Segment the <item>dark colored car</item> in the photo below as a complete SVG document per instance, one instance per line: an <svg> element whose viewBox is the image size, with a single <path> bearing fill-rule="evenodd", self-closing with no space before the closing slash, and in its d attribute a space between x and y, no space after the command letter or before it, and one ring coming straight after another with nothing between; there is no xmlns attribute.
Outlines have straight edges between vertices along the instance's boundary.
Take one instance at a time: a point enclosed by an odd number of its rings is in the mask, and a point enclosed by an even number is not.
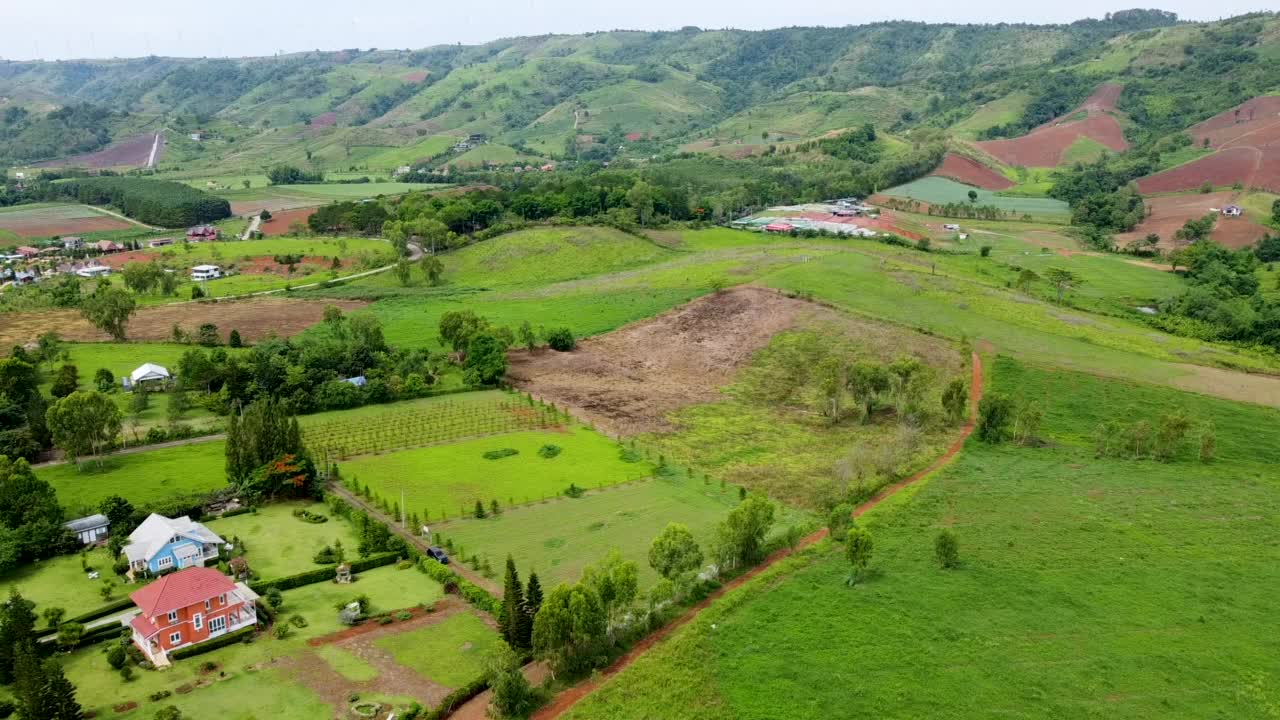
<svg viewBox="0 0 1280 720"><path fill-rule="evenodd" d="M428 556L442 564L449 564L450 560L446 551L442 548L435 546L431 546L427 552Z"/></svg>

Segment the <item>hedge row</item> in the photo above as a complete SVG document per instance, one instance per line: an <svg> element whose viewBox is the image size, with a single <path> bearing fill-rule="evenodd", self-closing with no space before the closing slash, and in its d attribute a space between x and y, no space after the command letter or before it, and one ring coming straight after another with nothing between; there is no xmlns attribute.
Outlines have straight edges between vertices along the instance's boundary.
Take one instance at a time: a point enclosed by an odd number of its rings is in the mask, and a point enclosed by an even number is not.
<svg viewBox="0 0 1280 720"><path fill-rule="evenodd" d="M489 687L487 681L483 676L454 691L444 698L434 709L419 717L423 720L442 720L450 716L458 707L481 693Z"/></svg>
<svg viewBox="0 0 1280 720"><path fill-rule="evenodd" d="M335 577L335 565L327 565L309 571L277 579L252 583L248 586L256 593L263 594L273 588L281 591L303 586L331 580ZM354 574L363 571L395 563L402 553L387 552L356 560L349 563Z"/></svg>
<svg viewBox="0 0 1280 720"><path fill-rule="evenodd" d="M239 642L246 636L253 634L256 628L252 625L217 638L171 652L169 656L171 660L177 660L194 656Z"/></svg>
<svg viewBox="0 0 1280 720"><path fill-rule="evenodd" d="M418 564L418 569L443 585L453 584L457 587L460 595L469 602L478 608L495 616L499 614L501 607L501 602L484 589L470 582L446 566L426 557L420 557Z"/></svg>
<svg viewBox="0 0 1280 720"><path fill-rule="evenodd" d="M95 609L69 618L63 618L62 623L75 622L83 624L132 607L134 602L127 596L106 604ZM56 633L56 628L47 628L36 633L35 638L41 638Z"/></svg>

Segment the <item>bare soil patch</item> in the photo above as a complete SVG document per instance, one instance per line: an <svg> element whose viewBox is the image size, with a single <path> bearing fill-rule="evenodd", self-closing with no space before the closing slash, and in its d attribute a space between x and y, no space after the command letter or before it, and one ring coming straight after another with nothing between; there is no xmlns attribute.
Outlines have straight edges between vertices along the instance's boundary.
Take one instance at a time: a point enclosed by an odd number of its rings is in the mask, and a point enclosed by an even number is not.
<svg viewBox="0 0 1280 720"><path fill-rule="evenodd" d="M128 223L105 215L101 216L74 218L49 218L27 217L0 222L0 228L11 231L22 237L30 238L75 235L99 231L121 230L133 227Z"/></svg>
<svg viewBox="0 0 1280 720"><path fill-rule="evenodd" d="M764 288L743 287L701 298L654 318L633 324L608 334L582 341L573 353L512 351L509 376L517 386L567 408L612 434L623 435L672 429L665 417L669 412L693 404L713 402L721 398L720 388L730 383L737 372L778 332L805 327L827 329L856 338L870 338L868 346L884 348L899 342L901 330L851 316L814 303L788 297ZM943 351L930 345L916 349L926 356ZM941 355L926 358L927 362L947 363Z"/></svg>
<svg viewBox="0 0 1280 720"><path fill-rule="evenodd" d="M115 167L146 167L155 139L155 134L150 133L131 138L98 151L39 163L34 167L78 167L92 169L99 169ZM157 155L157 162L164 149L164 142L162 138Z"/></svg>
<svg viewBox="0 0 1280 720"><path fill-rule="evenodd" d="M1123 129L1115 118L1103 112L1089 111L1089 116L1083 119L1042 126L1028 134L1018 138L975 142L977 147L1007 164L1030 167L1055 167L1061 164L1066 152L1079 137L1088 137L1117 152L1127 149L1128 144L1123 135Z"/></svg>
<svg viewBox="0 0 1280 720"><path fill-rule="evenodd" d="M937 176L945 177L963 183L994 191L1004 190L1013 186L1013 182L999 173L971 158L953 153L947 153L944 157L942 164L930 174Z"/></svg>
<svg viewBox="0 0 1280 720"><path fill-rule="evenodd" d="M1267 228L1242 217L1228 218L1221 215L1219 209L1233 202L1233 192L1221 192L1157 197L1145 199L1151 214L1131 232L1117 234L1116 241L1119 246L1126 246L1143 238L1148 234L1154 233L1160 236L1159 248L1166 250L1174 249L1179 245L1174 239L1174 234L1186 221L1200 218L1207 214L1216 214L1217 220L1211 238L1227 247L1236 248L1246 247L1256 242L1267 232Z"/></svg>
<svg viewBox="0 0 1280 720"><path fill-rule="evenodd" d="M288 233L293 223L301 223L305 225L310 216L316 212L316 208L300 208L274 213L271 218L259 227L265 236L276 236Z"/></svg>
<svg viewBox="0 0 1280 720"><path fill-rule="evenodd" d="M231 329L237 329L244 340L255 341L273 334L283 337L293 335L322 320L324 307L332 303L346 312L364 307L368 303L348 300L316 301L275 298L256 298L240 301L181 303L141 308L128 325L128 339L132 341L166 341L171 339L172 327L175 323L188 330L193 330L205 323L216 323L224 340ZM85 342L108 341L110 337L99 331L82 318L78 311L60 309L6 314L0 325L0 348L33 341L42 333L53 330L66 340Z"/></svg>
<svg viewBox="0 0 1280 720"><path fill-rule="evenodd" d="M1167 192L1194 189L1207 181L1218 187L1239 182L1248 188L1256 187L1280 192L1280 95L1254 98L1192 127L1188 131L1197 147L1206 145L1220 151L1195 161L1140 179L1137 186L1144 193Z"/></svg>

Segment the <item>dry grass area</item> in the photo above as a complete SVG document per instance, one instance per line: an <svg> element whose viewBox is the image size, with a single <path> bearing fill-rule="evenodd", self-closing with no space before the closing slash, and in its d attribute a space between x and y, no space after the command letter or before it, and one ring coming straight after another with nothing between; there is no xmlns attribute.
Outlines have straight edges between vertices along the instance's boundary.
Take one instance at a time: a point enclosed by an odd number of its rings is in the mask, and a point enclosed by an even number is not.
<svg viewBox="0 0 1280 720"><path fill-rule="evenodd" d="M284 337L295 334L322 320L324 307L333 304L347 312L365 307L366 303L358 301L324 301L290 300L279 298L259 298L232 302L181 303L141 308L128 324L128 339L134 341L165 341L171 338L172 327L175 323L188 330L193 330L205 323L215 323L224 334L234 327L246 341L255 341L273 334ZM5 314L0 325L0 348L33 341L42 333L53 330L66 340L84 342L109 341L109 337L92 326L75 310L47 310Z"/></svg>
<svg viewBox="0 0 1280 720"><path fill-rule="evenodd" d="M742 287L701 298L664 314L582 342L573 353L513 351L509 375L517 386L566 408L612 434L625 435L673 429L667 419L669 412L691 405L712 402L722 398L721 389L780 331L810 327L855 339L871 348L898 346L901 329L860 319L813 303L760 288ZM955 353L942 343L923 343L921 347L908 349L928 362L945 365Z"/></svg>

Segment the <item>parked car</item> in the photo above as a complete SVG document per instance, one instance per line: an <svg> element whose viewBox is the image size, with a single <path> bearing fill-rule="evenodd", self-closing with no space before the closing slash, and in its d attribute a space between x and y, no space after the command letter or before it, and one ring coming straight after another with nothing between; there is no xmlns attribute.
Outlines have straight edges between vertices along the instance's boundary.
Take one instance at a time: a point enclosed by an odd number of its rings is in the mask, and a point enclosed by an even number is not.
<svg viewBox="0 0 1280 720"><path fill-rule="evenodd" d="M449 564L450 560L448 554L444 549L437 546L431 546L427 552L428 556L442 564Z"/></svg>

